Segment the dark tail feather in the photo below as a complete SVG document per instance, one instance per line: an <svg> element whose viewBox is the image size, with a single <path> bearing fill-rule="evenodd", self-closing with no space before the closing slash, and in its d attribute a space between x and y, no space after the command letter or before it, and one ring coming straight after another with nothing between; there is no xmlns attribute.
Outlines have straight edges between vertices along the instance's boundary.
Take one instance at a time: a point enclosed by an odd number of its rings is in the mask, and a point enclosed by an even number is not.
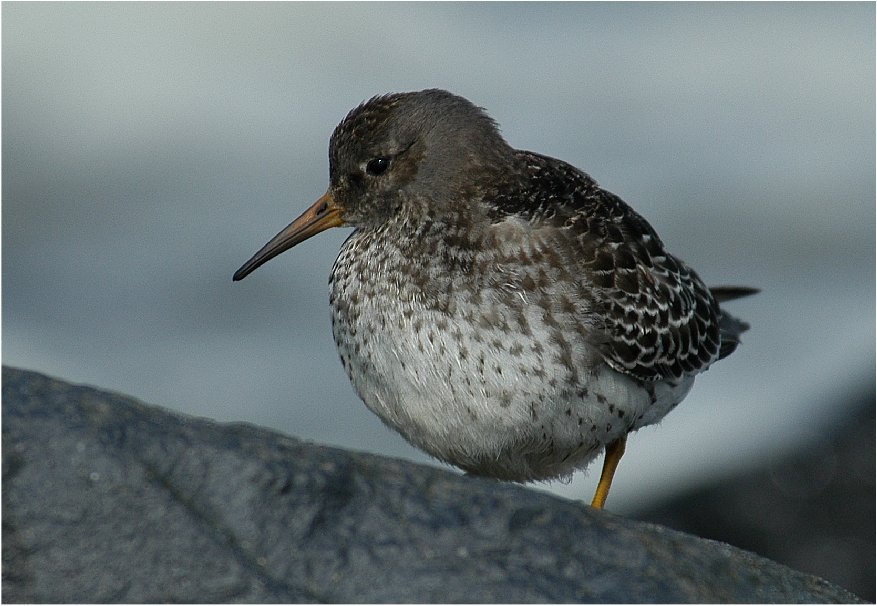
<svg viewBox="0 0 877 606"><path fill-rule="evenodd" d="M720 303L752 295L760 292L760 289L750 287L736 286L720 286L716 287L711 287L710 291L716 301Z"/></svg>
<svg viewBox="0 0 877 606"><path fill-rule="evenodd" d="M725 358L733 352L740 343L740 335L749 329L749 324L732 316L720 308L719 326L721 341L719 359ZM749 287L733 286L710 287L711 293L717 302L721 303L758 293L759 289Z"/></svg>

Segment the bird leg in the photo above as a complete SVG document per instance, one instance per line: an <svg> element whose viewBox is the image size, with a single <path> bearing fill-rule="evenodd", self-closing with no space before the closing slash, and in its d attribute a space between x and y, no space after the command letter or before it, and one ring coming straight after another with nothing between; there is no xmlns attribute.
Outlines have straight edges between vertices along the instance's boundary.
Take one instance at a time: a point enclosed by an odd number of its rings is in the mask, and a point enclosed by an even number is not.
<svg viewBox="0 0 877 606"><path fill-rule="evenodd" d="M615 471L625 451L626 441L626 434L620 438L607 446L601 475L591 506L596 509L602 509L606 501Z"/></svg>

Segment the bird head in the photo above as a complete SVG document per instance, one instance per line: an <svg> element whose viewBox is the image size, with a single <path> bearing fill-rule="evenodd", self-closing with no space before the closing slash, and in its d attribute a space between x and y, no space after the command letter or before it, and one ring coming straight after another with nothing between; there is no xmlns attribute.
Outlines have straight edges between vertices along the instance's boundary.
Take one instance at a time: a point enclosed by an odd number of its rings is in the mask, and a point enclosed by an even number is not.
<svg viewBox="0 0 877 606"><path fill-rule="evenodd" d="M463 98L442 90L430 89L418 92L396 93L374 97L349 112L332 133L329 150L330 184L325 194L271 240L235 273L234 280L240 280L265 262L318 233L332 227L349 226L366 229L379 227L400 218L418 222L426 219L468 212L469 201L479 196L477 189L490 182L491 173L499 172L512 156L512 150L500 135L496 123L479 108Z"/></svg>

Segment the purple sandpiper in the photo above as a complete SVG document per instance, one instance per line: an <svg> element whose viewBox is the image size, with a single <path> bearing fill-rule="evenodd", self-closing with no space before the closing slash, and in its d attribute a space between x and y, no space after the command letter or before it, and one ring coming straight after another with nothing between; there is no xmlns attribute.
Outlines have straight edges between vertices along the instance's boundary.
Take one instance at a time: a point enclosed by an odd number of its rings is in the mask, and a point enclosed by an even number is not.
<svg viewBox="0 0 877 606"><path fill-rule="evenodd" d="M355 227L341 248L329 280L332 329L342 363L355 389L368 408L416 447L471 474L519 482L569 477L605 450L604 468L591 506L602 509L629 433L660 420L688 394L696 375L734 351L747 325L726 313L718 304L756 291L745 287L708 288L688 265L667 252L654 229L619 197L599 187L589 175L563 161L510 147L486 112L460 96L436 89L376 96L349 112L331 135L328 191L279 233L233 275L238 281L276 255L333 226Z"/></svg>

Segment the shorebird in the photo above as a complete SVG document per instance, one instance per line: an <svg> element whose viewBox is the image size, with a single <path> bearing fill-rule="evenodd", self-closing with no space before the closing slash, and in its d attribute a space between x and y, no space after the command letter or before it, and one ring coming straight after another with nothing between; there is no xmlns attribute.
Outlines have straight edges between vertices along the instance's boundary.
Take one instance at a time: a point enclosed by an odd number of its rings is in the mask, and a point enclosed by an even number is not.
<svg viewBox="0 0 877 606"><path fill-rule="evenodd" d="M734 351L747 325L727 314L718 304L756 291L745 287L708 288L687 264L668 253L654 229L619 197L601 188L588 174L563 161L510 147L485 111L463 98L439 89L377 96L350 111L332 133L329 150L329 187L325 194L246 262L233 276L238 281L270 259L329 227L354 226L335 261L329 283L333 335L344 367L358 395L372 412L416 447L471 474L521 482L568 477L605 451L604 467L591 506L602 509L629 433L660 420L687 395L697 375Z"/></svg>

